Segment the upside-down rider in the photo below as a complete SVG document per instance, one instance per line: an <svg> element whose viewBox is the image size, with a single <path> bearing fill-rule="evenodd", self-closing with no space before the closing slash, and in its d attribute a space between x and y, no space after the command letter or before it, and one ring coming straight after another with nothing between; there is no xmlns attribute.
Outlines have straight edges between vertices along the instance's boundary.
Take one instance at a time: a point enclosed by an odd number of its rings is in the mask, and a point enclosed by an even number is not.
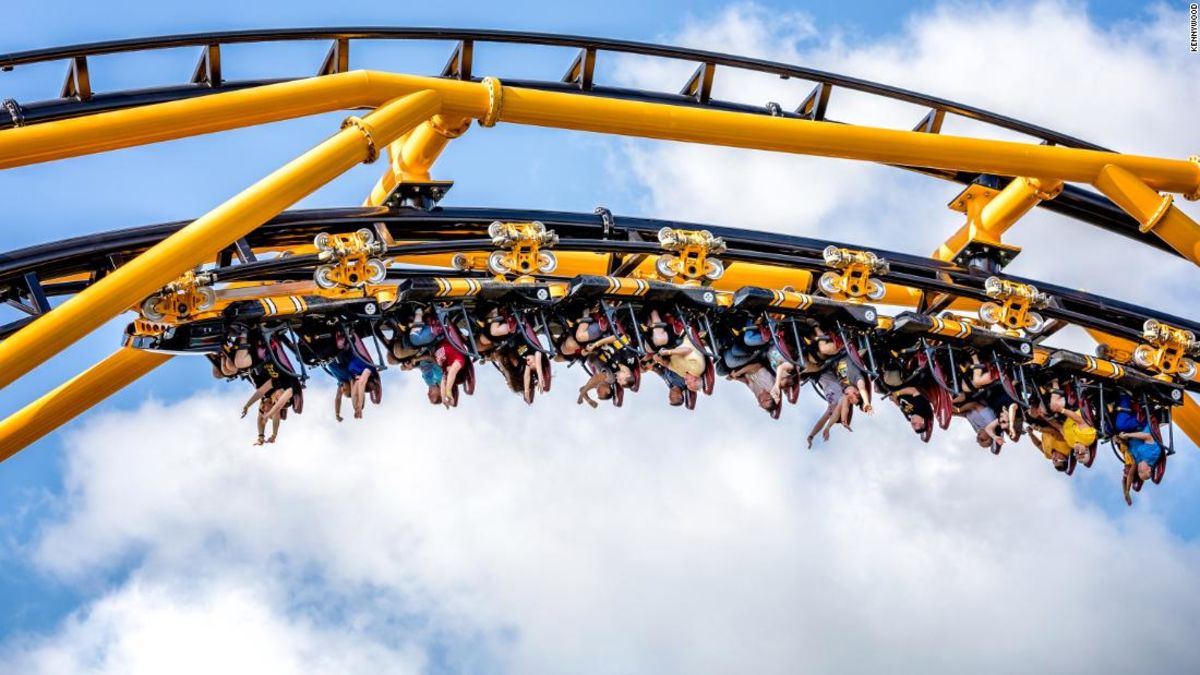
<svg viewBox="0 0 1200 675"><path fill-rule="evenodd" d="M1132 505L1131 489L1136 475L1137 481L1144 482L1152 478L1155 467L1163 459L1163 447L1157 443L1152 432L1151 423L1148 418L1140 430L1132 432L1121 432L1116 436L1123 447L1123 459L1125 463L1122 490L1127 505Z"/></svg>

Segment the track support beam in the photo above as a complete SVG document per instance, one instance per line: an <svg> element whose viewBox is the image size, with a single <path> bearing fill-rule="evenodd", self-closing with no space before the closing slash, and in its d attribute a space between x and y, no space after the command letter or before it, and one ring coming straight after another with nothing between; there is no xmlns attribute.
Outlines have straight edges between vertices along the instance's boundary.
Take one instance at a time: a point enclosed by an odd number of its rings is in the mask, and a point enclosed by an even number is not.
<svg viewBox="0 0 1200 675"><path fill-rule="evenodd" d="M1149 186L1139 177L1116 165L1108 165L1103 168L1094 184L1096 188L1138 221L1142 232L1152 232L1194 264L1200 265L1200 225L1175 206L1171 195L1161 195Z"/></svg>
<svg viewBox="0 0 1200 675"><path fill-rule="evenodd" d="M144 375L171 358L170 355L127 348L122 348L105 359L11 415L0 423L0 463Z"/></svg>
<svg viewBox="0 0 1200 675"><path fill-rule="evenodd" d="M1063 183L1059 180L1018 177L976 209L965 205L963 209L967 214L967 222L949 238L932 256L938 260L952 261L970 242L999 244L1004 233L1041 201L1055 198L1063 188ZM969 186L964 194L973 189Z"/></svg>
<svg viewBox="0 0 1200 675"><path fill-rule="evenodd" d="M431 181L430 170L451 140L464 134L470 127L471 119L466 117L442 115L434 116L388 146L389 164L387 169L377 182L363 206L378 206L383 204L399 183L412 182L424 183Z"/></svg>
<svg viewBox="0 0 1200 675"><path fill-rule="evenodd" d="M214 259L219 251L355 165L376 158L378 149L440 111L441 99L435 92L417 92L384 105L361 120L349 118L341 131L121 267L0 343L0 388L8 384L112 318L151 295L186 270Z"/></svg>
<svg viewBox="0 0 1200 675"><path fill-rule="evenodd" d="M492 77L478 82L364 71L320 77L16 128L0 132L0 169L343 109L376 106L405 94L428 89L441 94L445 114L479 119L484 127L502 122L630 136L1008 176L1039 176L1070 182L1094 183L1105 166L1112 164L1134 175L1152 189L1200 197L1200 161L1159 158L1083 149L781 118L700 107L653 103L499 85Z"/></svg>

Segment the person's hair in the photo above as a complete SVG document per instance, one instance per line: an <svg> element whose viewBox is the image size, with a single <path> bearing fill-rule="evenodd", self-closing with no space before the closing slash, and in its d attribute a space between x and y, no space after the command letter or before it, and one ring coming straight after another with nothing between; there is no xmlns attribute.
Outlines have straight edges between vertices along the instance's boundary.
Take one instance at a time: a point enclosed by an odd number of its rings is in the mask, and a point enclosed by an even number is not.
<svg viewBox="0 0 1200 675"><path fill-rule="evenodd" d="M677 386L671 386L668 395L669 404L673 406L678 406L684 404L684 390Z"/></svg>

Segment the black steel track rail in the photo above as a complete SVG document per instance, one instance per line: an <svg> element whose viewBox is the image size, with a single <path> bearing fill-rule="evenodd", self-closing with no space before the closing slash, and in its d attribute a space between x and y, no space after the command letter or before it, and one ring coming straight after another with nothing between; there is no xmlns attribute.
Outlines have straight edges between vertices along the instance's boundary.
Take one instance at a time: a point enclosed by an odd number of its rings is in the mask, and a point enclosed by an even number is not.
<svg viewBox="0 0 1200 675"><path fill-rule="evenodd" d="M66 60L85 71L87 57L166 48L201 47L208 51L221 45L328 39L334 46L325 72L338 72L343 61L348 68L348 51L353 40L451 41L459 45L442 75L475 81L471 63L477 45L491 43L551 46L579 49L578 68L573 67L563 81L505 80L508 85L681 105L703 106L747 113L829 121L824 112L834 88L848 89L929 108L929 113L917 126L938 134L945 115L956 115L1030 136L1044 143L1106 151L1096 144L1034 124L972 106L900 88L820 70L766 60L639 42L543 33L465 29L388 27L329 27L197 33L101 42L0 54L0 71L35 63ZM277 83L287 79L223 81L218 64L215 71L203 61L197 73L207 70L210 79L194 77L191 84L111 92L77 92L73 95L23 104L11 100L3 101L7 116L0 110L0 129ZM695 86L680 93L647 91L599 85L592 80L597 54L604 52L680 60L699 64ZM806 102L793 112L771 104L757 106L712 99L710 94L717 67L770 74L809 81L817 85ZM1056 199L1038 205L1173 254L1179 255L1157 237L1140 231L1137 222L1104 196L1070 184ZM1003 187L1009 178L905 166L901 167L963 184L982 181Z"/></svg>
<svg viewBox="0 0 1200 675"><path fill-rule="evenodd" d="M643 254L660 252L655 235L663 226L709 230L726 240L729 250L720 257L728 263L747 262L778 265L817 272L826 271L822 253L826 246L846 244L790 235L655 219L617 217L609 221L597 214L509 209L469 208L439 208L432 211L359 207L285 212L247 236L246 245L259 251L310 243L317 232L345 232L382 223L396 241L406 242L391 247L390 256L493 250L485 230L492 221L540 221L560 235L556 250ZM114 231L34 246L0 255L0 300L23 301L29 278L50 280L82 274L86 279L46 284L41 290L48 296L70 295L189 223L182 221ZM1129 303L1003 273L1000 277L1033 285L1055 297L1054 305L1041 311L1045 316L1135 340L1140 336L1142 323L1150 317L1200 334L1200 323ZM891 271L882 277L886 281L937 293L986 301L983 286L987 276L945 262L902 253L871 249L889 261ZM306 255L224 265L214 270L219 281L303 279L310 276L317 257ZM10 334L17 326L0 327L0 337ZM411 270L394 270L395 278L415 273Z"/></svg>

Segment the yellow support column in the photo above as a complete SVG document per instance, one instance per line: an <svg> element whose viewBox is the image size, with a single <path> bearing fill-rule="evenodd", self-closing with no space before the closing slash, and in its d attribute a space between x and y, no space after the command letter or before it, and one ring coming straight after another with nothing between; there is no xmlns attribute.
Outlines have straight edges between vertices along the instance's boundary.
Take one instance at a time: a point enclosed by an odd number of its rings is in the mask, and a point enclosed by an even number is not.
<svg viewBox="0 0 1200 675"><path fill-rule="evenodd" d="M468 130L471 122L471 118L443 115L436 115L388 146L388 154L390 159L388 168L378 181L363 206L381 206L394 188L402 182L427 182L431 180L430 169L452 139L458 138Z"/></svg>
<svg viewBox="0 0 1200 675"><path fill-rule="evenodd" d="M338 133L155 246L0 343L0 387L4 387L83 336L167 284L185 270L214 259L219 250L242 237L305 196L360 162L374 160L379 148L439 111L440 97L432 92L419 92L384 105L363 119L349 118Z"/></svg>
<svg viewBox="0 0 1200 675"><path fill-rule="evenodd" d="M1149 186L1139 177L1116 165L1106 165L1094 183L1097 188L1138 221L1142 232L1152 232L1193 263L1200 265L1200 225L1172 204L1174 198L1170 195L1161 195Z"/></svg>
<svg viewBox="0 0 1200 675"><path fill-rule="evenodd" d="M171 358L170 355L127 348L123 348L0 422L0 463L144 375Z"/></svg>
<svg viewBox="0 0 1200 675"><path fill-rule="evenodd" d="M1051 199L1060 194L1064 184L1059 180L1017 177L979 208L966 208L967 222L946 241L932 256L938 260L951 261L970 241L1000 242L1001 237L1012 225L1041 201Z"/></svg>

